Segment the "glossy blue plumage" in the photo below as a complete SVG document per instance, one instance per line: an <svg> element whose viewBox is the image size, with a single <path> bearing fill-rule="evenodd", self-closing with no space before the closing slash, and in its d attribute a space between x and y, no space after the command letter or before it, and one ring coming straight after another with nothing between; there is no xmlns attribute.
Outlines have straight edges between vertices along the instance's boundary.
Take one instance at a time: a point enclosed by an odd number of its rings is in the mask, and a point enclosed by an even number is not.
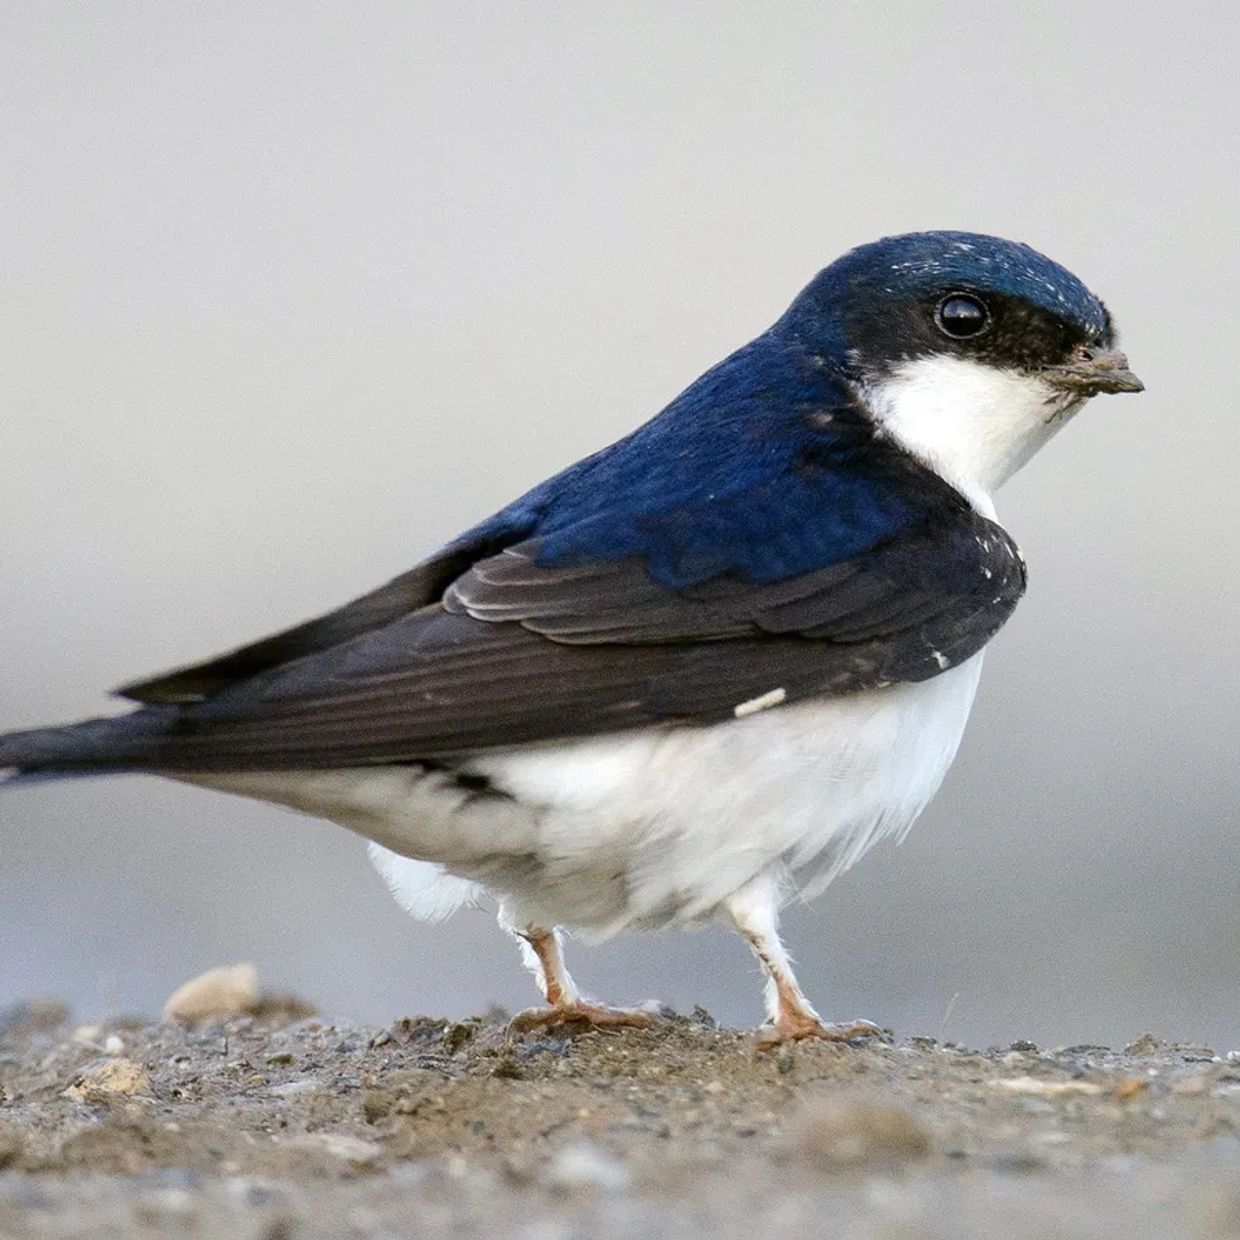
<svg viewBox="0 0 1240 1240"><path fill-rule="evenodd" d="M685 588L726 573L761 583L800 575L858 554L926 515L926 497L908 493L905 471L891 468L890 453L873 452L872 428L851 406L839 374L774 329L735 353L690 386L657 417L631 435L547 481L465 537L468 541L513 528L541 541L540 563L550 566L643 557L651 576L666 587Z"/></svg>
<svg viewBox="0 0 1240 1240"><path fill-rule="evenodd" d="M215 659L124 688L123 694L152 707L124 719L4 738L0 765L22 768L290 769L459 757L470 752L675 721L716 722L777 687L783 703L926 680L973 656L1010 614L1024 588L1024 569L1012 541L874 416L865 395L907 361L956 351L966 366L1042 367L1108 332L1105 309L1070 274L1023 246L968 234L923 234L885 240L852 252L818 275L771 328L700 377L645 426L538 486L413 569L345 607ZM957 289L974 289L1002 310L994 332L962 346L936 325L939 301Z"/></svg>
<svg viewBox="0 0 1240 1240"><path fill-rule="evenodd" d="M1103 303L1071 272L1027 245L969 232L940 231L893 236L853 249L819 273L792 305L776 328L802 338L819 340L826 349L843 347L840 310L887 294L905 304L920 293L933 295L945 288L993 292L1019 299L1076 325L1087 336L1100 336L1109 329L1110 317Z"/></svg>
<svg viewBox="0 0 1240 1240"><path fill-rule="evenodd" d="M540 563L551 567L642 556L653 579L670 588L686 588L725 573L758 583L786 579L851 558L897 535L954 498L910 472L891 449L875 440L868 420L855 407L847 383L851 376L847 308L879 303L888 291L906 303L921 290L931 297L946 287L981 288L1025 299L1097 336L1108 329L1107 310L1075 276L1027 246L970 233L927 233L885 239L847 253L817 276L771 329L705 373L650 422L619 442L558 474L464 536L462 543L516 536L542 539Z"/></svg>

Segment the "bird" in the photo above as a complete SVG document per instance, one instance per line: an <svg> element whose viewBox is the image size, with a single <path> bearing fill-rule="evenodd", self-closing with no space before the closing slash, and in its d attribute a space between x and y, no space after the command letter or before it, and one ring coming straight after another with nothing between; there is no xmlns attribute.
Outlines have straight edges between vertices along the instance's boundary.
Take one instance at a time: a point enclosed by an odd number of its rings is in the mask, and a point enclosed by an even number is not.
<svg viewBox="0 0 1240 1240"><path fill-rule="evenodd" d="M759 1044L865 1038L879 1032L869 1021L826 1022L803 994L778 931L780 909L792 898L812 898L883 838L904 838L952 765L978 685L984 650L1026 590L1024 557L997 518L992 494L1095 395L1144 390L1120 350L1109 310L1074 274L1026 244L970 232L930 231L891 236L854 248L819 272L770 328L707 371L646 424L541 483L394 580L336 610L213 659L120 688L129 713L0 736L5 789L63 777L141 772L269 802L333 821L367 838L373 861L402 907L427 920L488 899L537 979L545 1003L513 1018L513 1030L648 1025L651 1011L608 1006L579 990L564 964L564 936L598 941L622 932L723 922L746 940L764 970L766 1013Z"/></svg>

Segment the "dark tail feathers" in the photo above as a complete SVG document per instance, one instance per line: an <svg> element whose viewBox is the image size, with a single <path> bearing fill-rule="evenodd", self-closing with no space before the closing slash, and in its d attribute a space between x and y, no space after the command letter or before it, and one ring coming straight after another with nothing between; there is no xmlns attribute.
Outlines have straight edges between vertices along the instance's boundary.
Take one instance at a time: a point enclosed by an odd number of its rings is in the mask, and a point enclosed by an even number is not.
<svg viewBox="0 0 1240 1240"><path fill-rule="evenodd" d="M149 708L119 717L89 720L70 725L0 735L0 771L10 770L21 778L15 782L32 782L24 777L96 774L142 768L178 713L175 708Z"/></svg>

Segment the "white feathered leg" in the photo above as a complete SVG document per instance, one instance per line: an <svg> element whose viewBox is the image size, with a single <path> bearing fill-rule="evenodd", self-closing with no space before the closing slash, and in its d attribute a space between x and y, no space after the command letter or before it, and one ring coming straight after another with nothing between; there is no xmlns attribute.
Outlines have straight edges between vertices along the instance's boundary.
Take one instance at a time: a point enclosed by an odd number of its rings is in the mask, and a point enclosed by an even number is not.
<svg viewBox="0 0 1240 1240"><path fill-rule="evenodd" d="M881 1034L881 1030L871 1022L858 1020L844 1024L828 1024L819 1017L804 995L795 979L791 961L778 935L778 883L769 873L753 881L729 898L724 906L733 925L746 940L766 972L765 990L767 1022L758 1033L759 1046L770 1046L812 1037L841 1042Z"/></svg>
<svg viewBox="0 0 1240 1240"><path fill-rule="evenodd" d="M509 905L501 904L499 919L501 926L516 938L526 965L535 976L547 1002L547 1007L526 1009L511 1020L510 1031L521 1034L534 1029L573 1024L601 1027L612 1026L647 1027L652 1022L647 1014L633 1010L609 1007L584 999L564 964L560 932L556 929L546 929L532 924L519 917Z"/></svg>

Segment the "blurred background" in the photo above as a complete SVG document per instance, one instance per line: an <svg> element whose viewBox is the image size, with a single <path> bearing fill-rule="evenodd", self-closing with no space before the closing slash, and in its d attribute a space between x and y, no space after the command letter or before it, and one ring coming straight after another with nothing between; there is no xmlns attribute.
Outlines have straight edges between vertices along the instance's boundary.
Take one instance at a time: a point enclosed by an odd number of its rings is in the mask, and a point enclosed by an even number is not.
<svg viewBox="0 0 1240 1240"><path fill-rule="evenodd" d="M1235 5L1047 4L1017 8L936 3L405 3L337 5L13 5L0 55L4 187L0 263L0 729L98 713L112 684L213 653L336 604L391 576L537 480L641 423L707 366L767 326L815 271L849 246L895 231L960 227L1025 239L1074 270L1109 301L1147 395L1095 402L997 501L1031 566L1030 595L991 648L973 721L948 784L902 848L883 847L786 924L805 988L829 1017L867 1016L900 1029L974 1042L1124 1042L1144 1032L1240 1047L1237 567L1240 326ZM266 985L301 991L332 1015L370 1020L526 1006L536 997L512 947L482 912L419 926L391 903L357 839L326 822L136 777L66 784L0 797L0 1003L39 993L67 997L81 1016L156 1009L181 980L213 964L253 959ZM653 996L743 1025L760 1018L758 970L734 936L714 930L575 947L570 962L584 987L617 1003Z"/></svg>

